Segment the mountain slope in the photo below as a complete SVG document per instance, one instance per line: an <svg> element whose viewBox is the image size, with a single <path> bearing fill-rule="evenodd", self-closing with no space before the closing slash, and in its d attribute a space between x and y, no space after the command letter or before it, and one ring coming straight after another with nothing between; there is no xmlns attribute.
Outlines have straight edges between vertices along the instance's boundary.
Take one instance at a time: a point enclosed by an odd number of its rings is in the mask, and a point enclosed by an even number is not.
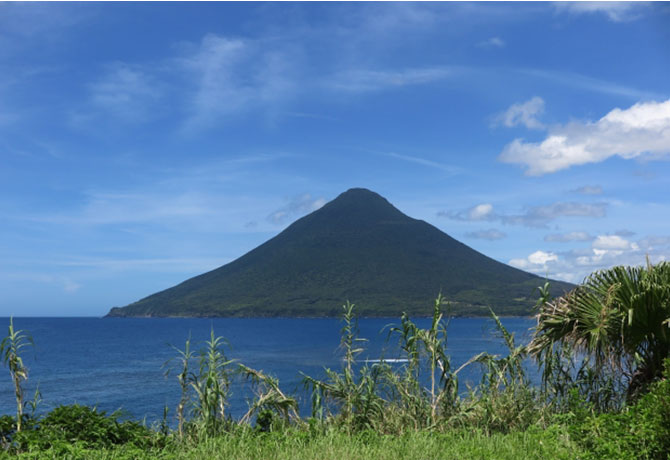
<svg viewBox="0 0 670 460"><path fill-rule="evenodd" d="M121 308L113 308L107 316L337 316L346 300L356 303L361 315L380 316L397 315L404 312L429 315L431 301L440 291L453 305L456 314L486 314L488 304L501 314L527 314L534 301L534 289L544 282L541 278L495 261L459 242L428 223L406 216L378 194L365 189L350 189L318 210L296 221L281 233L231 263ZM571 287L569 283L552 282L556 295Z"/></svg>

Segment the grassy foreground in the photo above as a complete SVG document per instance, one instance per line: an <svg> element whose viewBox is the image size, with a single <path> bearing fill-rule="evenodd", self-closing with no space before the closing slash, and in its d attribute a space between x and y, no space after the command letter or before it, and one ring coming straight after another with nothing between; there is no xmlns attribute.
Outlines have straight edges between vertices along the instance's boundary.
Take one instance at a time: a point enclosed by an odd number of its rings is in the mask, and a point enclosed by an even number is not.
<svg viewBox="0 0 670 460"><path fill-rule="evenodd" d="M161 424L151 427L82 405L61 406L44 415L36 415L40 394L27 401L22 385L29 375L19 353L33 340L10 321L8 335L0 343L0 357L10 372L16 395L16 416L0 415L0 457L31 459L366 459L565 459L670 460L670 263L644 267L618 267L593 274L584 284L562 297L551 301L548 283L540 289L538 324L530 344L520 346L491 311L500 338L507 345L508 355L479 354L457 369L452 366L448 351L448 317L443 314L443 297L436 298L431 326L422 329L405 314L388 335L397 338L404 360L400 368L385 363L361 363L356 360L367 340L360 338L353 304L344 305L341 335L342 368L326 370L323 380L303 375L303 382L311 397L311 416L300 415L296 396L284 393L276 378L226 358L224 339L213 334L199 350L191 350L190 338L166 366L179 383L182 392L174 414L176 429L169 428L167 407ZM246 384L254 396L245 415L235 420L227 410L231 386ZM459 372L467 365L479 365L483 372L481 382L464 394L459 387ZM542 367L542 383L532 386L523 363L530 356Z"/></svg>
<svg viewBox="0 0 670 460"><path fill-rule="evenodd" d="M534 429L514 433L486 435L477 431L461 430L444 433L414 432L398 436L384 435L369 431L361 432L350 435L336 430L314 435L307 432L289 431L274 433L238 433L207 438L195 443L169 443L161 448L143 448L125 445L110 449L87 449L79 444L65 444L42 451L26 452L11 458L30 459L169 459L224 459L253 460L257 459L344 460L372 459L377 460L420 460L511 459L568 459L583 458L581 450L569 440L567 433L560 426L553 426L546 430Z"/></svg>

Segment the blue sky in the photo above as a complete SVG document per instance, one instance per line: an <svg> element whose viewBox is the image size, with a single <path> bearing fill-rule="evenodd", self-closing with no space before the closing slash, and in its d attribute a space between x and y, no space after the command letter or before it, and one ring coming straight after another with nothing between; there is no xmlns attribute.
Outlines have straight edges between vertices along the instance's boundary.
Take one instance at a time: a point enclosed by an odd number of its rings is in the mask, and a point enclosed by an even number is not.
<svg viewBox="0 0 670 460"><path fill-rule="evenodd" d="M96 316L231 261L280 232L287 225L351 187L365 187L382 194L407 215L424 220L496 260L539 274L576 282L594 270L615 265L662 261L670 257L670 11L667 3L410 3L200 3L1 3L0 20L0 316Z"/></svg>

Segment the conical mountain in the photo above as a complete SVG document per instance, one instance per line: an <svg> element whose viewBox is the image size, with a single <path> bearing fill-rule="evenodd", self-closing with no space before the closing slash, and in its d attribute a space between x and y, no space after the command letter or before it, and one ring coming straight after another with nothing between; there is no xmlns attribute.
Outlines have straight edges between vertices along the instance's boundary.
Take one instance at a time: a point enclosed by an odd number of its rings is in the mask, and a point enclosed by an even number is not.
<svg viewBox="0 0 670 460"><path fill-rule="evenodd" d="M455 314L487 314L489 305L500 314L528 314L534 302L535 288L543 283L543 279L493 260L463 244L426 222L408 217L379 195L366 189L357 188L348 190L318 210L296 221L278 235L232 262L121 308L113 308L107 316L331 316L340 314L342 304L348 300L356 304L359 314L371 316L395 316L405 311L413 314L430 315L432 301L440 291L450 301ZM572 285L557 281L551 283L557 295Z"/></svg>

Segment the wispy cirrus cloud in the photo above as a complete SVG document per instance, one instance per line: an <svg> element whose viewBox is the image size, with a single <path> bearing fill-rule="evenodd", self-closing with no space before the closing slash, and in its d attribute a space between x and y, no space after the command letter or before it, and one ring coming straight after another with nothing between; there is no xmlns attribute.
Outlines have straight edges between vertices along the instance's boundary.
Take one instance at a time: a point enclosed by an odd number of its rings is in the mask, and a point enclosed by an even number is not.
<svg viewBox="0 0 670 460"><path fill-rule="evenodd" d="M541 69L533 69L526 68L513 70L523 75L535 77L557 83L565 86L588 91L605 94L626 97L635 100L652 100L665 98L668 94L644 90L614 82L605 80L574 72L561 71Z"/></svg>
<svg viewBox="0 0 670 460"><path fill-rule="evenodd" d="M549 234L544 237L544 241L549 242L558 242L565 243L579 241L590 241L595 238L588 233L583 231L575 231L571 232L556 234Z"/></svg>
<svg viewBox="0 0 670 460"><path fill-rule="evenodd" d="M622 229L615 231L613 234L623 237L628 238L626 237L631 237L635 235L636 235L636 233L632 231L625 229Z"/></svg>
<svg viewBox="0 0 670 460"><path fill-rule="evenodd" d="M266 184L283 183L286 179L280 174L274 174L272 164L290 155L278 153L273 155L264 154L235 157L225 160L211 161L185 168L150 169L152 179L136 185L122 184L79 191L75 200L64 204L56 211L39 213L28 210L13 210L10 219L17 222L39 223L40 227L69 228L75 230L96 228L100 230L141 229L151 228L155 231L179 231L186 227L193 232L229 231L246 233L251 229L244 224L264 217L273 206L267 195L248 193L239 195L240 186L253 182L262 172ZM253 227L254 232L274 231L269 224Z"/></svg>
<svg viewBox="0 0 670 460"><path fill-rule="evenodd" d="M106 64L98 77L88 84L89 98L85 105L71 115L72 123L76 125L94 120L100 115L110 115L123 121L134 122L148 121L165 115L164 107L170 106L170 115L178 117L184 132L195 132L212 127L232 116L275 106L294 97L303 77L293 71L299 67L299 58L291 52L291 47L268 40L230 37L209 33L197 42L181 42L172 55L165 56L150 63L115 62Z"/></svg>
<svg viewBox="0 0 670 460"><path fill-rule="evenodd" d="M418 157L417 156L400 154L393 152L380 153L380 154L396 159L408 162L417 164L436 169L446 172L450 174L457 174L463 171L461 168L451 165L438 162L424 158Z"/></svg>
<svg viewBox="0 0 670 460"><path fill-rule="evenodd" d="M421 66L396 69L380 68L362 68L354 63L335 65L314 75L303 60L308 51L304 45L281 39L245 38L232 37L210 33L197 42L181 43L174 54L151 63L135 64L128 62L117 62L106 65L100 76L89 84L88 109L75 113L72 118L75 123L96 118L94 109L128 121L146 121L161 112L155 108L158 102L167 103L164 99L170 93L172 112L182 118L181 126L185 132L197 132L227 121L230 117L258 110L275 110L280 113L303 117L330 118L285 109L307 91L315 91L334 97L342 93L367 93L435 83L459 73L457 67L439 66Z"/></svg>
<svg viewBox="0 0 670 460"><path fill-rule="evenodd" d="M583 195L600 195L604 192L602 186L598 185L586 185L588 186L584 186L571 190L573 193L577 193Z"/></svg>
<svg viewBox="0 0 670 460"><path fill-rule="evenodd" d="M572 2L564 2L554 2L554 7L557 12L562 13L567 13L579 15L588 14L601 14L608 18L611 22L625 22L637 19L642 16L644 9L648 8L650 2L610 1L594 1Z"/></svg>
<svg viewBox="0 0 670 460"><path fill-rule="evenodd" d="M271 213L267 218L269 222L278 225L282 225L289 221L294 219L299 216L312 212L320 208L327 203L324 197L313 197L310 193L305 193L291 198L287 204L279 209Z"/></svg>
<svg viewBox="0 0 670 460"><path fill-rule="evenodd" d="M162 85L156 78L148 73L140 66L133 66L120 62L108 65L103 75L89 86L91 104L105 112L125 121L132 122L143 121L154 116L157 111L152 109L155 103L163 96Z"/></svg>
<svg viewBox="0 0 670 460"><path fill-rule="evenodd" d="M0 8L0 25L6 33L23 37L38 37L43 38L43 34L66 30L89 19L98 13L100 9L93 7L88 8L40 3L26 7L26 5L7 3Z"/></svg>
<svg viewBox="0 0 670 460"><path fill-rule="evenodd" d="M530 207L524 213L517 215L507 215L502 218L504 223L515 224L520 224L533 227L543 227L550 222L560 217L577 217L600 218L605 217L608 204L603 202L597 203L561 202L557 202L547 205Z"/></svg>
<svg viewBox="0 0 670 460"><path fill-rule="evenodd" d="M507 234L499 230L495 229L489 229L487 230L483 230L471 232L467 232L465 235L466 237L476 239L482 239L492 241L503 239L507 237Z"/></svg>
<svg viewBox="0 0 670 460"><path fill-rule="evenodd" d="M361 35L365 38L376 37L386 38L390 35L397 39L399 32L411 30L425 30L431 28L445 20L446 16L439 5L424 3L400 2L384 4L377 4L373 2L362 8L348 9L346 17L350 20L346 24L337 24L337 29L344 27L355 36Z"/></svg>
<svg viewBox="0 0 670 460"><path fill-rule="evenodd" d="M176 273L180 274L186 272L195 273L208 271L229 262L230 259L210 257L162 257L124 258L117 255L108 257L97 257L73 255L63 255L57 258L42 258L33 261L24 259L10 271L0 273L0 279L15 282L29 282L54 287L69 295L75 294L85 287L88 280L97 277L96 273L103 273L110 274L124 272L145 273L149 270L155 273ZM32 269L26 270L25 265L29 265Z"/></svg>
<svg viewBox="0 0 670 460"><path fill-rule="evenodd" d="M338 73L326 79L326 86L333 90L355 93L378 91L409 86L427 84L442 80L454 74L455 69L447 67L425 67L421 68L414 68L395 70L346 70Z"/></svg>
<svg viewBox="0 0 670 460"><path fill-rule="evenodd" d="M181 272L185 270L192 271L204 271L211 270L229 261L218 258L204 257L197 258L189 257L158 257L136 258L128 258L76 257L72 257L59 260L51 261L49 265L63 267L92 269L110 271L152 270L160 272Z"/></svg>
<svg viewBox="0 0 670 460"><path fill-rule="evenodd" d="M75 294L82 286L81 282L76 281L69 276L55 275L53 273L31 272L27 272L19 270L13 270L9 272L0 273L2 279L14 282L26 282L43 284L57 287L66 294Z"/></svg>
<svg viewBox="0 0 670 460"><path fill-rule="evenodd" d="M19 119L19 115L18 114L14 112L4 111L0 111L0 127L4 126L9 125L18 120Z"/></svg>
<svg viewBox="0 0 670 460"><path fill-rule="evenodd" d="M596 122L575 122L551 128L545 140L535 143L516 139L505 147L499 157L502 162L520 164L526 169L526 174L535 176L555 172L578 165L601 162L615 156L626 159L660 156L670 154L670 100L662 102L638 103L626 109L615 108Z"/></svg>
<svg viewBox="0 0 670 460"><path fill-rule="evenodd" d="M513 127L522 125L529 129L544 129L544 124L537 119L544 111L545 104L542 98L536 96L527 101L511 105L506 111L495 117L494 125L502 125L506 127Z"/></svg>
<svg viewBox="0 0 670 460"><path fill-rule="evenodd" d="M192 97L188 103L190 115L186 123L187 130L209 125L228 115L254 109L261 105L275 103L292 95L295 89L296 78L292 77L295 60L287 55L288 51L282 48L267 46L257 40L239 39L211 34L207 34L193 51L176 60L181 70L186 72L195 85Z"/></svg>
<svg viewBox="0 0 670 460"><path fill-rule="evenodd" d="M670 236L650 236L640 239L638 242L639 247L644 250L651 251L661 248L666 248L670 249ZM670 259L670 250L669 252L668 259Z"/></svg>
<svg viewBox="0 0 670 460"><path fill-rule="evenodd" d="M104 227L144 225L163 227L177 226L187 222L199 222L216 217L215 199L211 194L202 192L170 192L165 187L155 184L149 189L142 189L111 191L91 191L84 193L81 201L71 208L52 214L14 216L14 218L48 225L78 227Z"/></svg>
<svg viewBox="0 0 670 460"><path fill-rule="evenodd" d="M481 204L459 211L444 211L438 212L438 216L461 221L496 221L510 225L521 225L529 227L544 228L552 221L561 217L580 217L601 218L606 215L607 203L556 202L546 205L529 207L523 212L519 214L502 214L495 211L492 204L488 203Z"/></svg>

